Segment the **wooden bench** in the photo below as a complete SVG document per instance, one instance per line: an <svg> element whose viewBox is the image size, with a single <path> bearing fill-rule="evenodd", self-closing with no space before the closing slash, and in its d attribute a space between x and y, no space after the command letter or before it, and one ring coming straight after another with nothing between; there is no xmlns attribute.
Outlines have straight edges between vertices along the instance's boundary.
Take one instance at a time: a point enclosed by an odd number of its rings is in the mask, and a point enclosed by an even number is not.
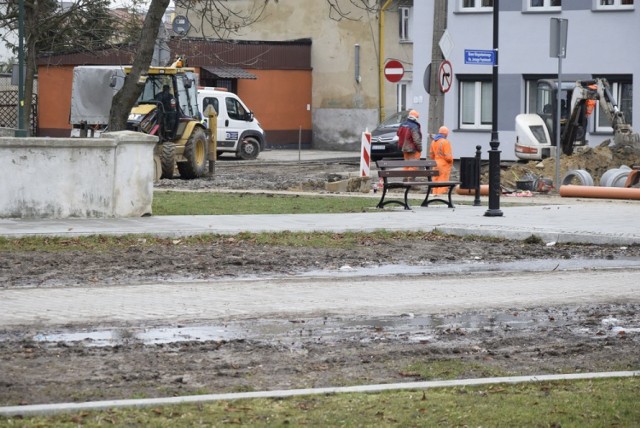
<svg viewBox="0 0 640 428"><path fill-rule="evenodd" d="M460 183L456 181L432 181L432 178L439 175L439 171L435 168L437 165L435 160L381 160L376 162L378 170L378 177L382 178L384 183L381 198L376 208L382 208L388 204L398 204L403 206L407 210L411 209L408 200L409 191L413 188L422 187L426 188L426 195L424 200L420 205L427 208L430 203L438 202L446 204L450 208L454 208L452 201L452 193L455 187ZM448 187L448 196L447 200L439 198L430 198L432 188ZM385 200L387 193L391 189L404 189L404 201L395 199ZM412 167L417 169L403 169L406 167Z"/></svg>

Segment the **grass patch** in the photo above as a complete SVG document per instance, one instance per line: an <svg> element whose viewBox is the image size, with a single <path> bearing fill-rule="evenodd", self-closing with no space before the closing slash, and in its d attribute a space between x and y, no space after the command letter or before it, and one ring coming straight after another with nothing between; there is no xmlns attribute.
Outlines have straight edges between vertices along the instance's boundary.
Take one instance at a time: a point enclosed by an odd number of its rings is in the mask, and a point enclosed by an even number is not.
<svg viewBox="0 0 640 428"><path fill-rule="evenodd" d="M77 237L28 237L15 239L11 238L0 237L0 251L38 251L55 252L74 251L97 252L113 249L142 248L155 245L167 246L182 245L208 245L222 241L229 244L238 243L244 241L260 245L304 247L327 248L351 248L355 245L383 245L392 241L405 239L438 240L445 238L441 233L431 232L421 232L389 231L382 230L370 233L360 232L333 233L329 232L299 232L249 233L245 232L233 235L206 234L180 238L164 238L152 236L141 236L133 235L117 236L97 235ZM458 239L453 236L448 239Z"/></svg>
<svg viewBox="0 0 640 428"><path fill-rule="evenodd" d="M350 213L376 210L377 199L365 197L348 197L300 195L233 193L189 192L154 192L152 211L154 215L229 215L252 214L296 214L319 213Z"/></svg>
<svg viewBox="0 0 640 428"><path fill-rule="evenodd" d="M506 373L499 369L472 363L453 360L435 360L437 361L420 362L408 365L404 371L413 375L418 376L424 380L442 380L461 379L476 378L499 377L514 375L511 373Z"/></svg>
<svg viewBox="0 0 640 428"><path fill-rule="evenodd" d="M348 427L371 426L515 426L565 427L637 426L640 416L640 406L636 405L640 390L640 378L592 380L490 385L474 387L443 388L411 391L396 391L380 393L342 394L326 396L307 396L283 399L254 399L135 409L120 409L98 412L85 412L44 417L18 418L0 418L0 426L47 427L153 426L158 427L239 426L344 426Z"/></svg>

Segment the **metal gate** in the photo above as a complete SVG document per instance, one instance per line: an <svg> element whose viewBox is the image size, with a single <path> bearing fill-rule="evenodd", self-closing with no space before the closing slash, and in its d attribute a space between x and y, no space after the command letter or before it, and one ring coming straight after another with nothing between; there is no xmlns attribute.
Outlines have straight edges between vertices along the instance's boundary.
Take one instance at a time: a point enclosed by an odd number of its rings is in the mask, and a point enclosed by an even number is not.
<svg viewBox="0 0 640 428"><path fill-rule="evenodd" d="M18 128L18 90L0 90L0 127ZM30 126L30 135L34 136L37 135L37 95L33 94L32 99L31 114L27 126Z"/></svg>

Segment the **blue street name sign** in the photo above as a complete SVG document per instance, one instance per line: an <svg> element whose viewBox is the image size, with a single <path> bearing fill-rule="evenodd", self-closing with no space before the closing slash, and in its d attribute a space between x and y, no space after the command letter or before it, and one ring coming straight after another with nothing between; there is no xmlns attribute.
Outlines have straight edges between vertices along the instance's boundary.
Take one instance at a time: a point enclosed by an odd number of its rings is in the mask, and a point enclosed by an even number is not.
<svg viewBox="0 0 640 428"><path fill-rule="evenodd" d="M469 50L465 49L464 53L465 59L465 64L482 65L495 65L495 51L491 50Z"/></svg>

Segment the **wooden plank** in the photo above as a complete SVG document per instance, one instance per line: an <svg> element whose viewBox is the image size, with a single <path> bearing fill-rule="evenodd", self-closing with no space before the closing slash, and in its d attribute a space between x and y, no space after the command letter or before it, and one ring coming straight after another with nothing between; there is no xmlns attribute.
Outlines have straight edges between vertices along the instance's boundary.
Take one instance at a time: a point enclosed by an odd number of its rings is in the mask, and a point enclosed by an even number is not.
<svg viewBox="0 0 640 428"><path fill-rule="evenodd" d="M377 172L379 177L433 177L439 175L439 170L381 170Z"/></svg>
<svg viewBox="0 0 640 428"><path fill-rule="evenodd" d="M430 159L425 160L380 160L376 162L377 167L382 169L387 168L413 167L427 167L429 168L434 167L437 165L435 161Z"/></svg>

